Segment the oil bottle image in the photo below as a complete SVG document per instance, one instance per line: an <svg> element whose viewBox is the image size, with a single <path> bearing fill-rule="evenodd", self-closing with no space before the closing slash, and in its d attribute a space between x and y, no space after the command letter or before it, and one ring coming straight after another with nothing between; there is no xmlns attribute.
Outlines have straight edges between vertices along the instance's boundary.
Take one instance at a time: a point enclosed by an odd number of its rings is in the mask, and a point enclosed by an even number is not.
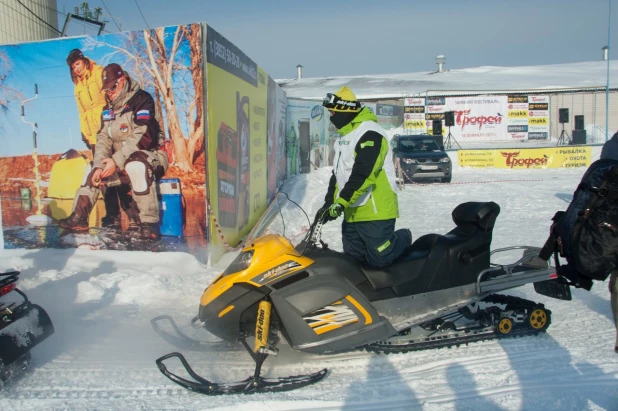
<svg viewBox="0 0 618 411"><path fill-rule="evenodd" d="M290 159L289 174L293 175L297 173L297 164L298 148L298 144L297 137L293 122L292 122L290 126L290 131L287 137L288 141L287 147L288 151L288 158Z"/></svg>
<svg viewBox="0 0 618 411"><path fill-rule="evenodd" d="M239 140L237 132L227 125L222 122L219 128L217 136L218 140L217 151L216 155L217 161L218 193L218 199L219 221L220 225L224 227L235 228L237 224L238 197L239 187Z"/></svg>
<svg viewBox="0 0 618 411"><path fill-rule="evenodd" d="M242 230L249 222L250 199L250 101L248 96L240 97L240 94L237 90L236 95L237 119L237 127L240 143L240 163L238 203L238 231Z"/></svg>
<svg viewBox="0 0 618 411"><path fill-rule="evenodd" d="M310 159L311 151L311 145L310 122L310 118L301 118L298 122L299 136L298 140L300 149L300 173L310 173L311 163Z"/></svg>

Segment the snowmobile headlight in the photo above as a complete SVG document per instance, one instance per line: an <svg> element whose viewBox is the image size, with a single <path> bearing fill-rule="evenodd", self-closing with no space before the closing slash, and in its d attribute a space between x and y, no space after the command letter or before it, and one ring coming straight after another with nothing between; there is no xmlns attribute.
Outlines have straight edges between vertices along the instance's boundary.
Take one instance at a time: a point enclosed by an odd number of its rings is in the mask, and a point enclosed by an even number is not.
<svg viewBox="0 0 618 411"><path fill-rule="evenodd" d="M445 157L440 159L440 163L446 163L450 162L450 158L449 157Z"/></svg>
<svg viewBox="0 0 618 411"><path fill-rule="evenodd" d="M242 271L248 268L251 262L254 252L254 250L244 252L240 253L236 258L228 267L223 273L222 276L224 276Z"/></svg>
<svg viewBox="0 0 618 411"><path fill-rule="evenodd" d="M404 158L403 161L404 163L409 164L416 164L417 162L417 160L408 158Z"/></svg>

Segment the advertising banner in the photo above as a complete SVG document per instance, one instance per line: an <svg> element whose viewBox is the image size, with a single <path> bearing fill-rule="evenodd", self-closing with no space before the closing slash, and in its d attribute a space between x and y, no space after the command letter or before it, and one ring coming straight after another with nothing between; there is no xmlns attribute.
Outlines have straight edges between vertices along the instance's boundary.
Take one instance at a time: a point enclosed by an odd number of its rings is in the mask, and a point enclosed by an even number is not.
<svg viewBox="0 0 618 411"><path fill-rule="evenodd" d="M209 154L209 203L214 221L212 227L212 259L216 262L225 251L226 243L230 246L238 244L243 236L249 231L268 204L267 180L268 142L267 133L268 129L267 119L269 79L262 69L239 49L208 25L207 30L206 42L209 130L208 150Z"/></svg>
<svg viewBox="0 0 618 411"><path fill-rule="evenodd" d="M330 141L328 128L330 124L328 111L322 106L321 101L295 100L289 99L288 104L287 122L289 127L288 136L288 167L290 174L307 173L314 169L326 166L332 156L334 141Z"/></svg>
<svg viewBox="0 0 618 411"><path fill-rule="evenodd" d="M409 133L418 134L425 133L427 132L425 115L425 97L414 97L412 98L404 98L403 128Z"/></svg>
<svg viewBox="0 0 618 411"><path fill-rule="evenodd" d="M272 78L269 77L268 90L268 107L267 111L268 125L268 165L267 169L268 179L268 203L272 200L277 190L283 182L287 175L286 138L286 133L287 99L285 94Z"/></svg>
<svg viewBox="0 0 618 411"><path fill-rule="evenodd" d="M449 129L455 139L460 142L475 141L487 141L504 140L507 136L507 122L504 114L507 103L507 96L478 96L476 97L460 97L446 98L444 104L439 106L428 106L427 116L435 115L440 112L453 111L454 113L455 125ZM426 120L433 120L438 119L433 117Z"/></svg>
<svg viewBox="0 0 618 411"><path fill-rule="evenodd" d="M400 105L389 104L385 104L377 103L374 112L378 119L378 123L382 128L386 130L399 127L401 126L403 118L403 111Z"/></svg>
<svg viewBox="0 0 618 411"><path fill-rule="evenodd" d="M563 168L588 167L591 163L591 147L563 147L531 149L510 149L488 150L458 150L459 166L481 168L489 167L496 168L521 169L536 168Z"/></svg>
<svg viewBox="0 0 618 411"><path fill-rule="evenodd" d="M550 126L549 121L549 96L507 96L507 131L510 139L517 140L531 140L548 139Z"/></svg>
<svg viewBox="0 0 618 411"><path fill-rule="evenodd" d="M202 30L200 23L139 31L0 46L0 157L0 191L2 195L2 222L5 248L84 247L95 249L169 251L187 251L206 261L207 225L205 199L205 149ZM126 165L132 162L130 169L144 169L144 177L127 172ZM102 165L95 171L91 162L95 151ZM112 63L118 64L104 74L103 68ZM150 236L160 230L161 239ZM134 190L135 184L148 190ZM76 216L70 223L63 219Z"/></svg>

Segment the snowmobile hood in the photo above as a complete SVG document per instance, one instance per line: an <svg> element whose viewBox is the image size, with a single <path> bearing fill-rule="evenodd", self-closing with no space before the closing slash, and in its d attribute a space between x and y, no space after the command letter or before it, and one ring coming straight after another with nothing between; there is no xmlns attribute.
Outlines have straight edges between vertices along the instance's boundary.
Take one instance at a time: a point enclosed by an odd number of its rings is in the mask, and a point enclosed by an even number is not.
<svg viewBox="0 0 618 411"><path fill-rule="evenodd" d="M315 262L299 253L285 237L273 234L269 234L255 240L245 248L222 274L214 280L204 292L200 301L201 306L207 305L231 288L236 284L247 284L258 288L279 280L288 275L303 269Z"/></svg>

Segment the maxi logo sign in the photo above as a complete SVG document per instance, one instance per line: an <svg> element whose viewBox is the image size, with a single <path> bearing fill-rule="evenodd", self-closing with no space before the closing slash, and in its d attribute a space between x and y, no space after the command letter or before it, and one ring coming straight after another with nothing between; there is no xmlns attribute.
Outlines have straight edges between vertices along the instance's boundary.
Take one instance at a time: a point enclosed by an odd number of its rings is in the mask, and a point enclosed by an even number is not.
<svg viewBox="0 0 618 411"><path fill-rule="evenodd" d="M506 165L511 168L520 167L530 168L532 166L542 166L547 165L549 158L545 155L542 157L534 158L530 157L526 158L519 158L520 151L514 152L504 152L500 151L501 155L506 158Z"/></svg>

